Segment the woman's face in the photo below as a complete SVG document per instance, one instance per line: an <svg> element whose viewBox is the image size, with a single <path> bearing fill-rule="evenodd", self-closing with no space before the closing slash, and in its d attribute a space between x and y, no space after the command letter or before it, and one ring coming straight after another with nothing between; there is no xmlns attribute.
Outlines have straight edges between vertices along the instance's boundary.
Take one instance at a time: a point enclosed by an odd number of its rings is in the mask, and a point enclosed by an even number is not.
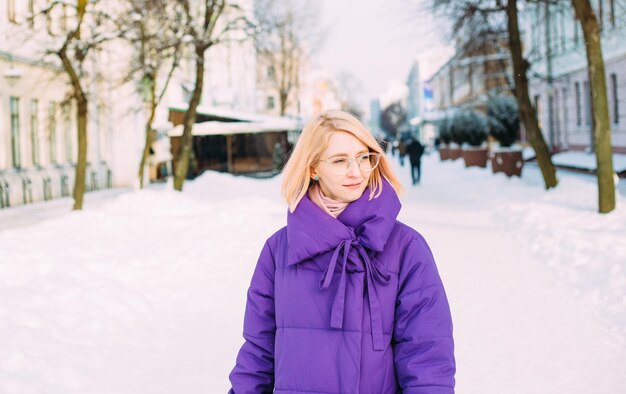
<svg viewBox="0 0 626 394"><path fill-rule="evenodd" d="M318 182L324 195L330 198L343 202L351 202L357 200L363 193L368 184L368 182L371 172L362 172L357 164L354 160L359 154L368 153L369 149L364 143L348 132L337 131L332 133L330 137L328 146L322 153L320 157L321 160L313 170L311 175L317 175L319 178ZM338 175L329 162L338 159L347 159L352 160L350 167L347 173L342 175Z"/></svg>

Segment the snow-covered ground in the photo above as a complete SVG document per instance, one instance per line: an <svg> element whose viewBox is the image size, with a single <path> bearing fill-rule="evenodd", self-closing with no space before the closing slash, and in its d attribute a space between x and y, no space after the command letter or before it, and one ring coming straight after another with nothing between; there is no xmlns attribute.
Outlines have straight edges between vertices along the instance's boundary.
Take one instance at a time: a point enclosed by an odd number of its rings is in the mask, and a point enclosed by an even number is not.
<svg viewBox="0 0 626 394"><path fill-rule="evenodd" d="M228 375L240 344L245 294L254 265L265 239L285 223L286 209L279 197L280 178L256 180L209 172L193 182L188 182L182 195L162 188L128 193L110 198L110 202L20 228L0 230L0 393L223 393L228 389ZM559 172L559 188L545 192L537 168L527 165L522 179L492 175L488 169L464 169L461 161L440 163L433 154L424 158L423 183L411 189L407 167L396 167L407 187L400 219L422 232L431 245L450 299L455 327L458 393L495 394L526 393L626 393L626 198L618 194L618 209L607 216L597 214L597 191L592 177Z"/></svg>

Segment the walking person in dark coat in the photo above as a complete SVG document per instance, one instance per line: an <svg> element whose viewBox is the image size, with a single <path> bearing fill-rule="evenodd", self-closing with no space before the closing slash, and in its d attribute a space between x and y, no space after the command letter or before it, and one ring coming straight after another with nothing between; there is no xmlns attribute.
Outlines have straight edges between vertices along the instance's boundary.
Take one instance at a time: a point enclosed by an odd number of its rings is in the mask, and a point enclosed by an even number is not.
<svg viewBox="0 0 626 394"><path fill-rule="evenodd" d="M411 165L411 173L413 185L419 183L421 176L421 158L424 152L424 147L417 139L413 139L407 146L407 152Z"/></svg>

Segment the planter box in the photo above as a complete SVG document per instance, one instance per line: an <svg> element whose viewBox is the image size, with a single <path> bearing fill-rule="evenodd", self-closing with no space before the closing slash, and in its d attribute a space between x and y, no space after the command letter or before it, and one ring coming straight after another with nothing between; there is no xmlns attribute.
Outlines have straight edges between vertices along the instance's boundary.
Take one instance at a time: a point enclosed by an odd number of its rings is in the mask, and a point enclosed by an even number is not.
<svg viewBox="0 0 626 394"><path fill-rule="evenodd" d="M461 157L462 151L463 150L459 147L452 147L450 148L449 149L449 159L451 160L455 160Z"/></svg>
<svg viewBox="0 0 626 394"><path fill-rule="evenodd" d="M462 156L466 167L478 167L485 168L487 163L488 157L488 148L466 148L462 150Z"/></svg>
<svg viewBox="0 0 626 394"><path fill-rule="evenodd" d="M524 161L523 160L522 151L518 150L513 150L509 151L498 151L492 152L491 163L493 173L504 172L508 177L515 176L521 176L522 169Z"/></svg>
<svg viewBox="0 0 626 394"><path fill-rule="evenodd" d="M440 146L439 149L439 156L441 161L444 161L449 159L449 148L446 146Z"/></svg>

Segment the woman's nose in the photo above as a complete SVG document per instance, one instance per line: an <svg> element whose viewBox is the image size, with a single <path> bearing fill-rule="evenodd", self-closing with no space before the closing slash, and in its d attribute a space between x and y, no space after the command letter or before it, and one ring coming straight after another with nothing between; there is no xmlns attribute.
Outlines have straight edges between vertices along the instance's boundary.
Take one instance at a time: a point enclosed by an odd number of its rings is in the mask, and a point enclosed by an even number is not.
<svg viewBox="0 0 626 394"><path fill-rule="evenodd" d="M349 163L349 165L348 176L352 177L356 177L361 175L361 171L358 164L356 160L354 160Z"/></svg>

